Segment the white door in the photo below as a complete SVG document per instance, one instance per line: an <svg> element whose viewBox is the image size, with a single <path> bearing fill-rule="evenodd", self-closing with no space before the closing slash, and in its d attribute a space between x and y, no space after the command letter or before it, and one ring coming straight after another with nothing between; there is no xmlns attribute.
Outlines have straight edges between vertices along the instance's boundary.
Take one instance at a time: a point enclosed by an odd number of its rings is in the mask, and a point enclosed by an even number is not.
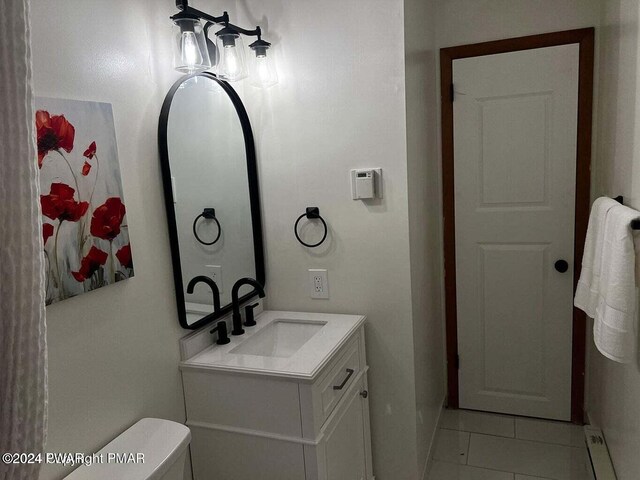
<svg viewBox="0 0 640 480"><path fill-rule="evenodd" d="M572 341L572 316L576 155L579 45L574 44L486 56L458 59L453 61L453 81L456 268L460 408L465 408L564 420L570 420ZM562 259L568 261L568 271L559 273L553 263Z"/></svg>

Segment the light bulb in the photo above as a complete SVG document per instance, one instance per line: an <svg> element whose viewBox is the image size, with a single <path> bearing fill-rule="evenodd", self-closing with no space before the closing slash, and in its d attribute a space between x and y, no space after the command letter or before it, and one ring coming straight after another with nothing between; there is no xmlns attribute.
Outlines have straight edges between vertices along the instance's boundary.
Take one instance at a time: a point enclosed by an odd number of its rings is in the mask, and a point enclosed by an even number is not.
<svg viewBox="0 0 640 480"><path fill-rule="evenodd" d="M217 50L219 55L219 59L216 71L219 78L231 82L243 79L247 76L247 72L244 57L244 49L242 39L236 31L229 27L225 27L222 31L217 32L216 37Z"/></svg>
<svg viewBox="0 0 640 480"><path fill-rule="evenodd" d="M226 61L224 66L225 70L224 74L229 77L236 77L239 72L239 63L236 48L235 46L231 47L225 47L226 53Z"/></svg>
<svg viewBox="0 0 640 480"><path fill-rule="evenodd" d="M211 67L205 36L200 22L196 19L188 17L188 18L173 16L176 30L176 40L174 48L174 68L180 72L190 74L196 72L205 70Z"/></svg>
<svg viewBox="0 0 640 480"><path fill-rule="evenodd" d="M198 46L195 33L191 31L186 31L182 33L182 42L181 46L182 54L182 61L185 66L194 70L196 69L196 65L200 65L202 62L202 55Z"/></svg>
<svg viewBox="0 0 640 480"><path fill-rule="evenodd" d="M267 53L270 48L271 44L260 38L248 46L255 54L255 59L252 63L253 67L252 70L251 81L252 85L263 88L269 87L277 83L278 79L276 71L273 65L272 57L268 56Z"/></svg>
<svg viewBox="0 0 640 480"><path fill-rule="evenodd" d="M255 75L252 79L252 83L257 86L265 88L275 85L278 81L278 77L268 56L258 56L256 59L256 70Z"/></svg>

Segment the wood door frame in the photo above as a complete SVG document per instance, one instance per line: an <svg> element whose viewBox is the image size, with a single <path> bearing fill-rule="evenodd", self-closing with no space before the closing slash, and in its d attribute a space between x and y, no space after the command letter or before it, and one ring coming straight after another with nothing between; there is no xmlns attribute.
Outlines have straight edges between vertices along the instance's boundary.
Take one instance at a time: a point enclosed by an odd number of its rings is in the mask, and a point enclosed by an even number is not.
<svg viewBox="0 0 640 480"><path fill-rule="evenodd" d="M455 236L454 159L453 78L453 61L459 59L571 44L579 44L579 62L575 208L574 251L574 293L579 278L590 207L590 170L591 158L594 49L595 28L585 28L446 48L440 49L441 87L441 110L442 172L443 192L445 295L448 400L449 407L458 408L459 404L456 282ZM571 392L571 421L581 425L584 421L584 383L585 367L586 315L574 306L573 311Z"/></svg>

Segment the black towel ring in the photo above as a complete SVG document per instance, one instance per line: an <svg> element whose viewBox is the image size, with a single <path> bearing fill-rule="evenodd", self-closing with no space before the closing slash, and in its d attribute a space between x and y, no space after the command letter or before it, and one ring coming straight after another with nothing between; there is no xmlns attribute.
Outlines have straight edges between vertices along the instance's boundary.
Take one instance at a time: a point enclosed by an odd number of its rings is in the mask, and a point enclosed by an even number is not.
<svg viewBox="0 0 640 480"><path fill-rule="evenodd" d="M640 230L640 219L633 219L630 224L631 229L634 230ZM613 200L614 200L623 205L624 205L624 197L622 196L618 196L613 198Z"/></svg>
<svg viewBox="0 0 640 480"><path fill-rule="evenodd" d="M220 238L221 234L221 225L216 217L214 208L204 208L203 212L198 215L195 219L193 223L193 233L197 241L202 244L208 246L214 245ZM202 240L199 236L197 232L197 223L200 218L202 218L215 221L218 229L218 233L214 240L210 242L206 242Z"/></svg>
<svg viewBox="0 0 640 480"><path fill-rule="evenodd" d="M303 245L309 248L314 248L320 246L325 240L327 236L328 230L325 220L320 216L319 207L307 207L306 212L299 216L295 223L294 228L294 233L298 241ZM309 244L304 242L300 237L298 233L298 225L300 220L305 217L310 220L314 219L318 219L322 222L324 229L324 233L321 240L314 244Z"/></svg>

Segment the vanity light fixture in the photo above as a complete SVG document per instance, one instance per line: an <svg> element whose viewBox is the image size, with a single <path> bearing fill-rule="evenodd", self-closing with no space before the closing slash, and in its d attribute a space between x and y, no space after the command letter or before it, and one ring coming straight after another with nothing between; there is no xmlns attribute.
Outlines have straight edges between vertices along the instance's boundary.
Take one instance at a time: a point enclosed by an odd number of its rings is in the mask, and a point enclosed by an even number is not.
<svg viewBox="0 0 640 480"><path fill-rule="evenodd" d="M244 29L230 23L228 13L224 12L222 16L216 17L189 6L187 0L176 0L176 7L181 11L171 17L177 29L176 38L174 45L174 68L180 72L190 74L214 68L216 75L221 79L232 82L248 77L242 35L258 37L249 47L255 54L255 66L251 81L254 86L267 87L276 84L278 79L275 69L267 55L267 51L271 44L261 39L262 32L259 26L252 30ZM216 39L215 44L208 36L209 28L214 25L223 25L222 29L215 33ZM201 20L206 22L202 27Z"/></svg>
<svg viewBox="0 0 640 480"><path fill-rule="evenodd" d="M267 57L267 51L270 47L271 44L260 38L248 46L255 54L255 71L252 77L251 82L253 85L265 88L274 85L278 82L277 74L272 62L271 57Z"/></svg>

